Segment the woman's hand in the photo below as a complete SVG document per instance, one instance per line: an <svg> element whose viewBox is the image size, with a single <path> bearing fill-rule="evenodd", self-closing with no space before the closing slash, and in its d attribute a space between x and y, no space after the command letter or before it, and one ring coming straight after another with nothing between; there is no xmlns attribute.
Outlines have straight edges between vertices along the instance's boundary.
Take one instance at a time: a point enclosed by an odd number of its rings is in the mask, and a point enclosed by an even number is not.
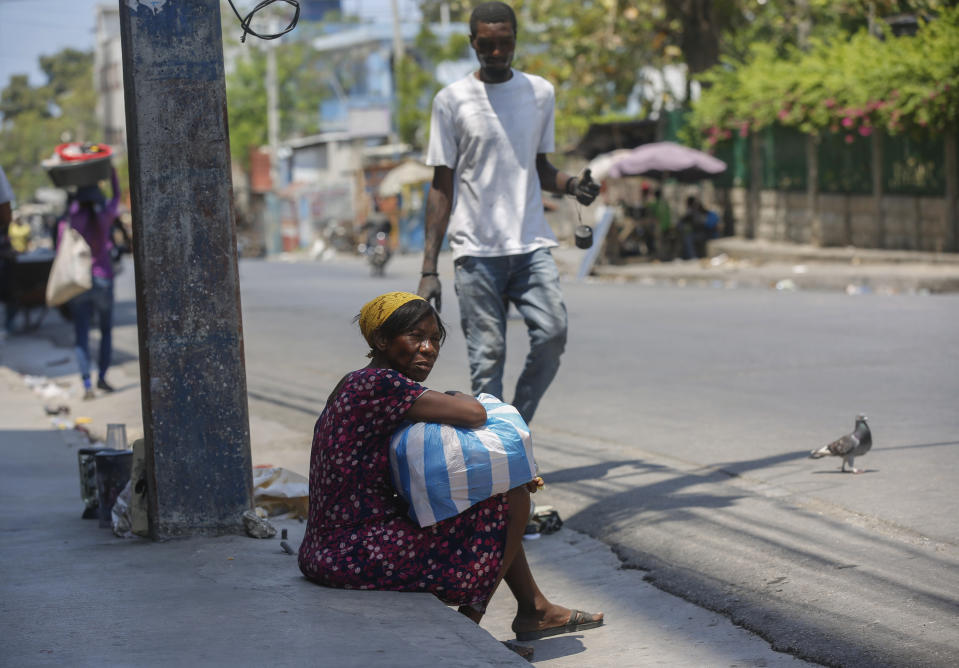
<svg viewBox="0 0 959 668"><path fill-rule="evenodd" d="M538 476L532 480L526 483L526 488L529 493L534 493L540 489L544 488L545 484L543 478Z"/></svg>

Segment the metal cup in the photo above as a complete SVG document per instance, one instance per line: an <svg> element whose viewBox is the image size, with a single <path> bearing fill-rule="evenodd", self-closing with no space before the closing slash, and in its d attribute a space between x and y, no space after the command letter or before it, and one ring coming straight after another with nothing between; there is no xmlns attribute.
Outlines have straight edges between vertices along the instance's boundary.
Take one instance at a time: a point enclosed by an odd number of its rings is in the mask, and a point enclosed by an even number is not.
<svg viewBox="0 0 959 668"><path fill-rule="evenodd" d="M593 242L593 233L592 228L586 225L580 225L575 228L574 234L576 246L581 249L587 249L591 247Z"/></svg>
<svg viewBox="0 0 959 668"><path fill-rule="evenodd" d="M127 450L127 441L125 424L114 423L107 425L106 447L115 450Z"/></svg>

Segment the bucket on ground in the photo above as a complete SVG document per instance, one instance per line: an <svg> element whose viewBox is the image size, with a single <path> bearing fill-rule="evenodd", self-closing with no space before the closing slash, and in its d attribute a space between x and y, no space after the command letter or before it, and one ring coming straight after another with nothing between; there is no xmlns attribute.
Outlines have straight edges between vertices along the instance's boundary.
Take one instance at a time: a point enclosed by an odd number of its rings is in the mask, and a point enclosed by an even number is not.
<svg viewBox="0 0 959 668"><path fill-rule="evenodd" d="M112 509L119 494L130 480L133 455L133 450L120 450L104 449L96 452L95 459L99 524L100 528L112 528Z"/></svg>

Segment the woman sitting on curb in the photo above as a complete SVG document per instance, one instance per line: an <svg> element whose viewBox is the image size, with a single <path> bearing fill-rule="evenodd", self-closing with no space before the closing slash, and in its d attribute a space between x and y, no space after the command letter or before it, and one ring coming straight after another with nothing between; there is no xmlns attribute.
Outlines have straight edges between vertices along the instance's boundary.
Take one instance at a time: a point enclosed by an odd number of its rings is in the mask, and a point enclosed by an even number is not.
<svg viewBox="0 0 959 668"><path fill-rule="evenodd" d="M520 641L597 627L603 624L603 614L587 614L551 603L537 588L521 544L530 509L530 492L535 491L540 479L477 503L460 514L423 528L407 516L407 504L398 496L390 478L389 439L404 421L440 423L476 429L486 424L486 410L476 399L461 393L432 391L422 385L433 368L446 331L432 304L411 293L392 292L366 303L358 317L361 332L371 348L369 365L346 375L333 390L315 426L311 457L309 519L299 554L299 566L305 576L317 583L339 588L430 592L479 624L499 581L504 579L518 602L512 627Z"/></svg>

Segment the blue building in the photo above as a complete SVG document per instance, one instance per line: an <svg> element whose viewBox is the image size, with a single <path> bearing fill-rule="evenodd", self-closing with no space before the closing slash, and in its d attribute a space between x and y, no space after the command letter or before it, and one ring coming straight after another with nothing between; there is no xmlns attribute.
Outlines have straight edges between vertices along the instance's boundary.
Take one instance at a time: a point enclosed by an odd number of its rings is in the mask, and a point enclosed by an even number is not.
<svg viewBox="0 0 959 668"><path fill-rule="evenodd" d="M341 13L341 2L338 0L299 0L300 10L300 19L310 21L319 21L324 20L329 12Z"/></svg>

